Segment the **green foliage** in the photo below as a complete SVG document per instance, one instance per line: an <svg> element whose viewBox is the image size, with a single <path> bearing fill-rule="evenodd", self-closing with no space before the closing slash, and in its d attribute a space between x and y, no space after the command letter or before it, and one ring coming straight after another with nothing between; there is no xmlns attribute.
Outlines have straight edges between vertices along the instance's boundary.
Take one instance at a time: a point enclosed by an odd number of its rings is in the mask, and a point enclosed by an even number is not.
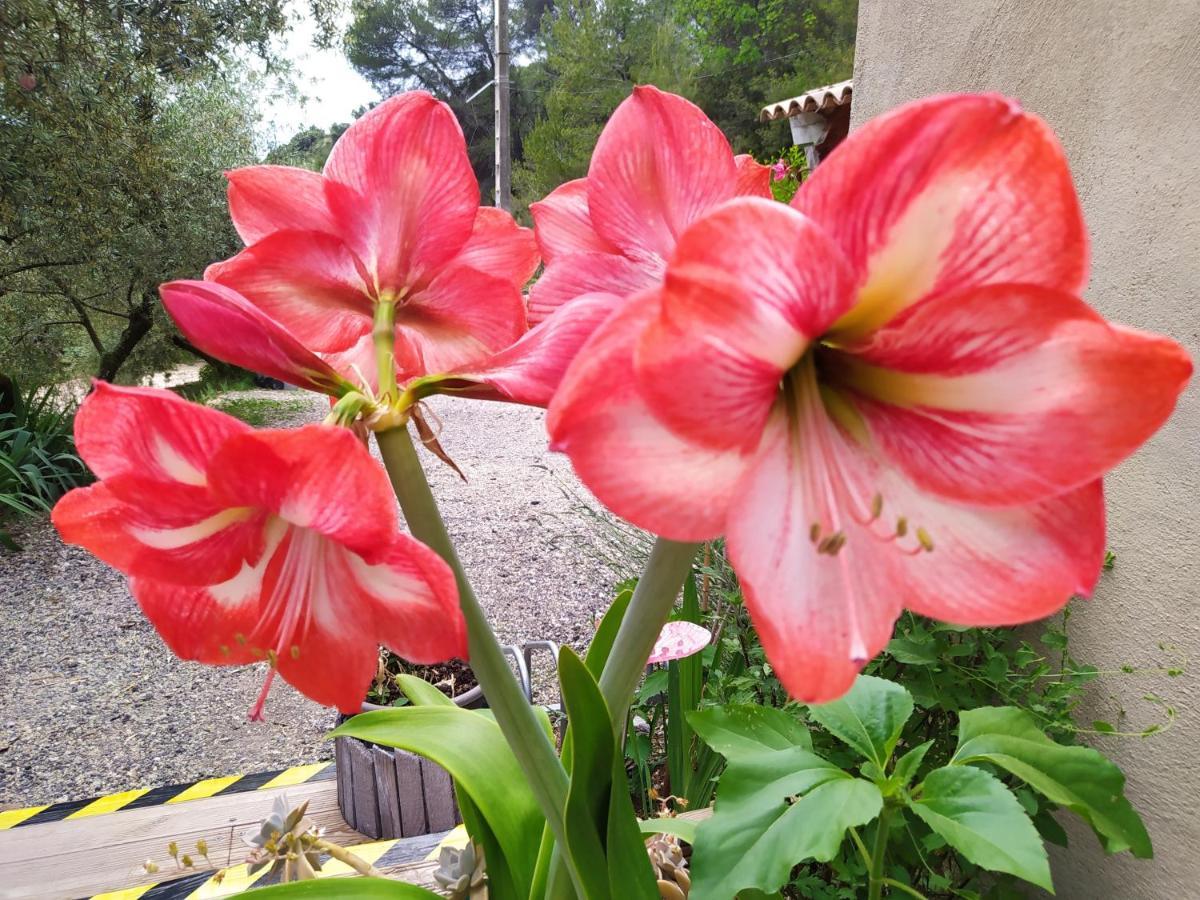
<svg viewBox="0 0 1200 900"><path fill-rule="evenodd" d="M1061 746L1042 733L1027 712L1011 707L987 707L964 712L956 749L944 748L936 757L948 762L930 766L930 744L917 745L895 760L916 704L904 687L877 677L860 676L843 699L808 708L809 723L822 728L794 746L779 746L782 729L741 713L726 715L709 711L692 715L696 731L729 759L720 780L714 816L699 826L695 840L693 898L703 900L731 897L746 889L775 893L790 883L803 896L813 895L791 878L794 865L809 862L799 881L819 876L812 863L829 863L830 875L856 885L868 871L871 897L878 897L884 882L929 896L980 890L985 884L978 870L1011 875L1052 890L1047 856L1029 795L1078 814L1094 828L1108 853L1130 848L1139 856L1150 856L1150 843L1141 822L1123 795L1124 780L1116 766L1092 749ZM876 819L871 851L856 829ZM849 753L844 763L832 762L830 736ZM864 868L838 871L856 851ZM920 866L908 862L915 852Z"/></svg>
<svg viewBox="0 0 1200 900"><path fill-rule="evenodd" d="M514 195L523 207L541 198L563 182L585 175L596 139L611 113L636 85L650 83L669 91L687 94L695 67L695 52L689 31L675 14L675 0L609 0L603 3L569 0L557 6L543 26L545 87L516 85L516 95L533 94L540 98L545 110L524 138L519 165L514 167Z"/></svg>
<svg viewBox="0 0 1200 900"><path fill-rule="evenodd" d="M435 705L419 705L366 713L352 718L333 731L332 736L348 735L381 745L399 747L430 759L445 768L453 777L469 833L485 847L491 895L499 900L528 897L536 864L543 819L518 763L494 719L481 712L469 711L439 702Z"/></svg>
<svg viewBox="0 0 1200 900"><path fill-rule="evenodd" d="M0 375L0 520L0 545L13 549L16 545L3 527L4 520L16 515L30 515L48 511L63 493L92 479L90 473L77 454L73 437L74 403L47 387L24 392L11 380Z"/></svg>
<svg viewBox="0 0 1200 900"><path fill-rule="evenodd" d="M227 413L256 428L273 427L277 426L280 420L305 409L307 405L304 401L297 398L284 396L277 399L254 397L235 397L221 397L210 405L215 408Z"/></svg>
<svg viewBox="0 0 1200 900"><path fill-rule="evenodd" d="M185 351L158 302L157 284L177 277L197 277L210 261L233 253L239 246L225 207L223 170L255 161L255 102L232 54L246 48L267 56L269 40L285 28L284 0L176 0L170 3L80 2L73 0L6 0L0 12L0 138L0 366L23 377L51 383L86 374L127 379L171 365ZM314 5L321 12L331 5L322 0Z"/></svg>
<svg viewBox="0 0 1200 900"><path fill-rule="evenodd" d="M331 880L301 881L245 891L242 896L259 900L331 900L423 900L440 899L440 895L423 888L389 879L340 878Z"/></svg>

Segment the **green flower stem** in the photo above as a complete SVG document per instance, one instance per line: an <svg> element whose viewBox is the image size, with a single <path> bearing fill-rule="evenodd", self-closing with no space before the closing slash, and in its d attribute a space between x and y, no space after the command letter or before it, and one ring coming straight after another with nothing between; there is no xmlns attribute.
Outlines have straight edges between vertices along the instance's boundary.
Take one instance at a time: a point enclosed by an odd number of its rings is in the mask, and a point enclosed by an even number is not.
<svg viewBox="0 0 1200 900"><path fill-rule="evenodd" d="M894 808L885 802L877 822L877 829L870 861L868 896L868 900L881 900L883 887L885 882L884 871L884 866L888 841L890 833L890 822Z"/></svg>
<svg viewBox="0 0 1200 900"><path fill-rule="evenodd" d="M623 734L628 710L638 682L646 666L648 658L688 573L700 544L681 543L659 538L654 545L644 571L635 590L599 682L602 694L607 704L615 733Z"/></svg>
<svg viewBox="0 0 1200 900"><path fill-rule="evenodd" d="M378 396L386 402L395 400L399 394L396 380L394 355L395 303L391 301L380 301L375 304L373 323L373 340L379 380Z"/></svg>
<svg viewBox="0 0 1200 900"><path fill-rule="evenodd" d="M448 534L406 426L376 433L376 438L392 485L413 535L440 555L453 570L458 586L461 607L466 623L471 666L505 737L518 760L559 846L565 846L564 812L568 785L567 775L552 745L515 678L467 578ZM579 884L575 871L571 871L574 882ZM569 871L575 868L568 859Z"/></svg>

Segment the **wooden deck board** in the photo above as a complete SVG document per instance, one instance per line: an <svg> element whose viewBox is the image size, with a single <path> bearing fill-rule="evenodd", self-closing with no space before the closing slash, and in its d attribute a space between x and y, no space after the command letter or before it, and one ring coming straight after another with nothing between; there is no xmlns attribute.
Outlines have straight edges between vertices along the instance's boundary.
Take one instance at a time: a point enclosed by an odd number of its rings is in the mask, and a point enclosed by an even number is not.
<svg viewBox="0 0 1200 900"><path fill-rule="evenodd" d="M368 840L348 827L341 816L336 802L336 781L327 780L111 813L88 818L31 825L0 832L0 899L5 900L76 900L93 894L166 881L176 874L218 869L243 862L247 850L241 834L267 815L276 797L284 793L293 806L308 800L308 813L333 842L348 846ZM198 869L178 871L166 848L171 840L194 859ZM197 840L207 841L210 867L194 852ZM160 866L159 872L149 875L142 866L148 858Z"/></svg>

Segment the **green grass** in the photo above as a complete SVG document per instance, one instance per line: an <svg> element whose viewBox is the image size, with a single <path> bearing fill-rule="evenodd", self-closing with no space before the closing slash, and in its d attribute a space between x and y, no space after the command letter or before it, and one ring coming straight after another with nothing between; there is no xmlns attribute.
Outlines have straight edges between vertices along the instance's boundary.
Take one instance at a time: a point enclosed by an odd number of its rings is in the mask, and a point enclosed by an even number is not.
<svg viewBox="0 0 1200 900"><path fill-rule="evenodd" d="M215 399L211 406L237 418L249 425L258 428L276 426L281 419L302 411L306 405L302 400L284 397L273 399L253 397L228 397Z"/></svg>

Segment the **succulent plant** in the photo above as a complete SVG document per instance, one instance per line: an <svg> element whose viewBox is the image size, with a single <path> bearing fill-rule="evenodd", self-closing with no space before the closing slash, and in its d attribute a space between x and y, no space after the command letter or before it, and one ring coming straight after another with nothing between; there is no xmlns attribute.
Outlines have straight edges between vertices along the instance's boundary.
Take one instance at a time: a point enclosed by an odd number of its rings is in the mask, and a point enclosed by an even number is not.
<svg viewBox="0 0 1200 900"><path fill-rule="evenodd" d="M488 894L483 848L471 843L461 849L450 847L441 848L438 859L439 864L433 875L443 894L455 900L487 900Z"/></svg>
<svg viewBox="0 0 1200 900"><path fill-rule="evenodd" d="M686 900L690 890L690 877L687 866L687 862L678 838L673 835L661 833L652 836L646 840L646 847L655 875L660 896L664 900Z"/></svg>

